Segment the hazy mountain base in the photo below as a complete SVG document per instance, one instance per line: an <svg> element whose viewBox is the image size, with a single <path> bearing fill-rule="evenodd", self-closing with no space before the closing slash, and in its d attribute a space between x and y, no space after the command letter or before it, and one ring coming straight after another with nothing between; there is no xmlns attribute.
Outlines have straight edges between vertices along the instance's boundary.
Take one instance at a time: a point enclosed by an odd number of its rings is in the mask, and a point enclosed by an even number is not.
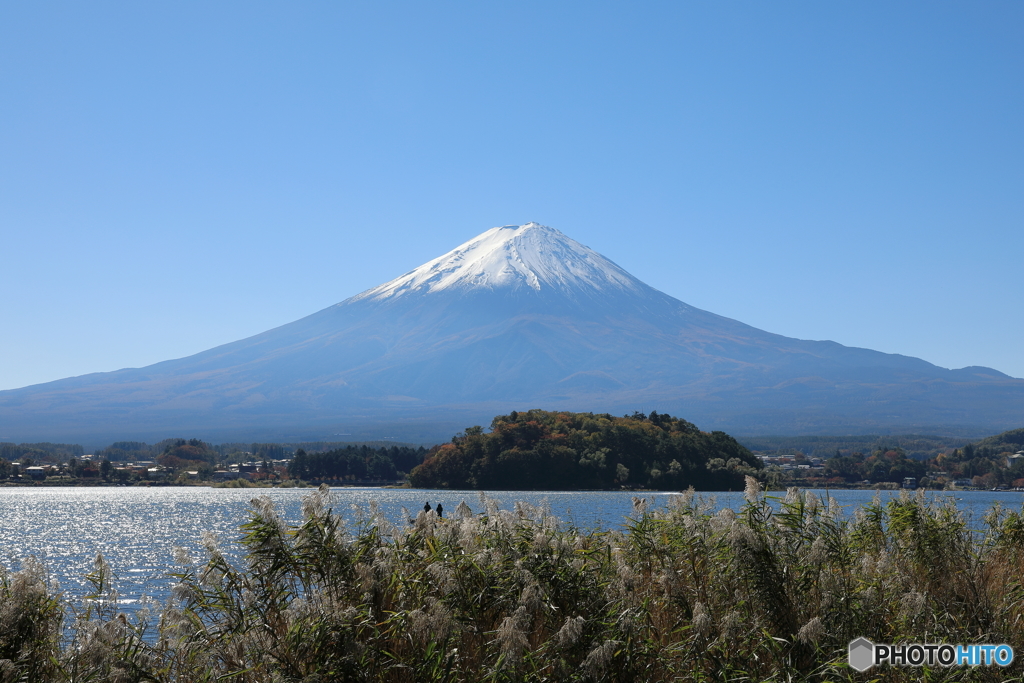
<svg viewBox="0 0 1024 683"><path fill-rule="evenodd" d="M742 440L758 444L774 438L831 437L835 435L903 438L917 434L957 440L976 440L1020 424L1024 413L993 426L953 424L946 425L861 422L848 416L838 415L797 416L786 414L754 425L742 417L735 420L721 414L712 414L696 400L683 403L678 410L668 410L666 402L639 400L603 408L603 403L582 400L541 403L485 401L471 405L439 406L433 409L412 411L405 407L381 407L381 411L388 411L390 419L342 418L337 414L319 419L286 414L278 422L274 416L266 416L260 424L243 421L189 420L195 427L175 427L173 422L163 423L146 422L111 425L81 421L73 417L35 426L30 424L0 427L0 441L35 441L45 438L82 444L86 452L93 452L114 442L127 440L154 443L164 439L170 434L189 434L211 443L250 442L299 443L333 442L395 442L429 446L444 442L467 425L486 424L493 415L528 409L541 405L560 407L565 410L603 412L619 415L656 410L682 415L705 431L724 431Z"/></svg>
<svg viewBox="0 0 1024 683"><path fill-rule="evenodd" d="M68 604L47 584L45 567L31 558L17 572L0 568L0 683L101 680L123 683L232 680L247 683L354 681L435 682L474 681L792 681L1018 681L1024 668L1019 657L1011 667L884 667L859 674L846 667L847 643L860 636L879 642L1006 643L1022 653L1024 606L1018 579L1024 569L1024 517L995 509L977 534L956 510L906 495L883 506L876 501L845 520L837 504L791 489L776 512L750 479L744 508L710 514L711 507L691 493L677 497L667 510L650 512L639 498L626 532L588 532L560 525L543 510L520 504L504 512L485 499L481 515L462 504L447 521L424 511L412 525L395 529L372 509L352 532L330 511L338 505L325 488L308 497L299 526L286 527L267 499L254 498L251 520L243 526L244 564L232 566L211 536L205 539L208 557L200 564L179 552L170 600L127 615L120 612L108 568L100 556L89 579L94 592L79 604Z"/></svg>

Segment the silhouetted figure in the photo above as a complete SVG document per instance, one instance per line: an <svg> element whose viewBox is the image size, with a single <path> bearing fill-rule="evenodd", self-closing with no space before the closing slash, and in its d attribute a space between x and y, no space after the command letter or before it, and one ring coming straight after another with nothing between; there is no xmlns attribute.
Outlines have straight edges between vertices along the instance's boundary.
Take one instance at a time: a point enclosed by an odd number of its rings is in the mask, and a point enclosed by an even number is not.
<svg viewBox="0 0 1024 683"><path fill-rule="evenodd" d="M443 508L441 504L442 503L438 503L436 507L436 511L437 515L439 518L443 516Z"/></svg>
<svg viewBox="0 0 1024 683"><path fill-rule="evenodd" d="M431 507L429 503L429 501L426 501L424 507L424 512L429 512L431 511Z"/></svg>

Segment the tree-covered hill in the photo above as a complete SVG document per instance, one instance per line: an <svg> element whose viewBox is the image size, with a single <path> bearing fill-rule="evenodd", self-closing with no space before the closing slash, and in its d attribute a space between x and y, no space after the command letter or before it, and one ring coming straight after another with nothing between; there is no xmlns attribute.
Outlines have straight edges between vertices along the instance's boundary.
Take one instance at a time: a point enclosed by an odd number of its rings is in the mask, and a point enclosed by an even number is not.
<svg viewBox="0 0 1024 683"><path fill-rule="evenodd" d="M1004 432L981 440L974 444L974 448L976 452L984 450L988 451L994 454L1009 453L1014 453L1024 449L1024 428L1020 428Z"/></svg>
<svg viewBox="0 0 1024 683"><path fill-rule="evenodd" d="M537 409L494 417L489 434L478 426L431 450L423 463L410 472L410 484L422 488L461 488L491 490L562 490L640 487L667 489L729 490L743 488L743 476L760 466L750 451L724 432L703 432L686 420L653 412L648 417L640 413L620 418L607 414L552 412Z"/></svg>

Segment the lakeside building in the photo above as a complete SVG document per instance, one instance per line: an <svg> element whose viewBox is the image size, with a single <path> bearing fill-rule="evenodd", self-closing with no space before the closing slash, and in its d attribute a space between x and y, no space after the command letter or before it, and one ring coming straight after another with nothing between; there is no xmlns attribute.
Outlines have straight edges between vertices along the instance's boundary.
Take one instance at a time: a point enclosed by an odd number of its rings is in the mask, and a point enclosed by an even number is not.
<svg viewBox="0 0 1024 683"><path fill-rule="evenodd" d="M804 456L799 456L795 454L775 455L762 455L754 454L765 466L776 466L785 471L804 471L808 473L825 471L822 458L808 458Z"/></svg>

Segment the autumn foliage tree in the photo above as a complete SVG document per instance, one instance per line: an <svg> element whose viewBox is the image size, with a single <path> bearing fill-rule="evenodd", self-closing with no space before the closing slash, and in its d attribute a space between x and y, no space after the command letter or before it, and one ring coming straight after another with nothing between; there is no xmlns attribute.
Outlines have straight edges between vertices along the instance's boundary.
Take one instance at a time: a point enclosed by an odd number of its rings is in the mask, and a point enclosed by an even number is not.
<svg viewBox="0 0 1024 683"><path fill-rule="evenodd" d="M165 445L163 453L155 459L159 464L175 470L188 469L199 469L215 463L217 459L217 453L210 445L198 439L193 438L187 441L183 439L178 439L170 441Z"/></svg>
<svg viewBox="0 0 1024 683"><path fill-rule="evenodd" d="M743 488L743 475L760 467L751 452L723 432L702 432L686 420L653 412L648 416L639 413L621 418L605 414L558 412L532 410L494 417L489 434L480 427L470 428L447 443L433 449L422 464L409 473L413 487L522 490L551 489L561 490L642 487L673 489L726 490Z"/></svg>

